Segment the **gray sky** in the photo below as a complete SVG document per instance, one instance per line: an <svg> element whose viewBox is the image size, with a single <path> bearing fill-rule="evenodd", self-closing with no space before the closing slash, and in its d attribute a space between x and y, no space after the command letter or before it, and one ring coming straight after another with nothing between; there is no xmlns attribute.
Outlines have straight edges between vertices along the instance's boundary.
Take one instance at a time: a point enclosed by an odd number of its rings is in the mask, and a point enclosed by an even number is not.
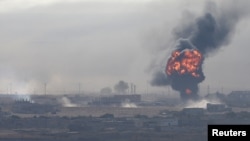
<svg viewBox="0 0 250 141"><path fill-rule="evenodd" d="M172 37L172 32L180 23L185 24L182 16L187 16L193 17L202 13L205 1L197 0L189 0L185 1L179 0L155 1L145 0L126 0L122 1L106 0L45 0L41 1L33 0L0 0L0 41L1 45L0 58L0 89L1 93L11 92L26 93L31 93L35 91L39 93L43 92L44 83L47 83L47 88L50 93L62 93L65 91L73 91L78 89L78 84L81 83L81 89L88 92L93 91L97 92L104 87L113 87L118 81L123 80L127 82L136 84L138 93L145 93L147 85L150 91L167 91L167 88L156 87L152 87L147 84L151 79L152 73L155 68L164 68L169 54L174 46L175 42ZM223 89L226 93L232 90L250 90L250 60L248 59L249 45L250 21L246 15L239 22L233 35L230 44L225 46L205 60L204 67L204 72L206 79L200 84L201 91L205 92L210 84L211 92Z"/></svg>

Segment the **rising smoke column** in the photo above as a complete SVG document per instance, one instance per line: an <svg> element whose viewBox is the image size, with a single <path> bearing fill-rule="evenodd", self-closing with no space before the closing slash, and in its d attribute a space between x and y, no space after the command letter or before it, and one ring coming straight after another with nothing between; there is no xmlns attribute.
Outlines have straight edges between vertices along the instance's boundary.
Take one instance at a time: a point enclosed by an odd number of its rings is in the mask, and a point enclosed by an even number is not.
<svg viewBox="0 0 250 141"><path fill-rule="evenodd" d="M202 82L205 78L204 74L202 70L202 66L205 59L209 53L214 52L222 46L227 44L234 30L234 28L239 19L241 13L236 9L230 8L222 9L218 9L214 3L208 3L206 5L208 9L204 14L199 17L193 22L187 26L175 29L174 36L178 43L174 50L169 58L166 63L166 67L164 73L156 72L151 83L154 86L163 86L169 85L175 90L179 91L182 99L194 99L198 98L198 84Z"/></svg>

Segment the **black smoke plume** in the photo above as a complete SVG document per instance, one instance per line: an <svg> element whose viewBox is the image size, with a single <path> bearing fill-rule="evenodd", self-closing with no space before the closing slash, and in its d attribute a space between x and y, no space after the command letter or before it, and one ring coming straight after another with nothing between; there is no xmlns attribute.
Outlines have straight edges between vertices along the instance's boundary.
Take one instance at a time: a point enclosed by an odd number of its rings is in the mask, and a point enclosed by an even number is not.
<svg viewBox="0 0 250 141"><path fill-rule="evenodd" d="M194 21L184 27L178 28L174 29L174 35L175 39L178 43L174 50L177 51L182 52L185 50L190 50L195 49L199 51L202 55L202 60L201 65L198 71L200 77L198 79L190 75L181 75L177 74L169 75L164 71L155 73L151 83L152 86L164 86L169 85L175 90L179 91L182 99L196 99L198 96L198 84L202 82L205 78L203 73L202 68L203 61L209 54L214 52L222 46L228 44L231 36L234 30L236 24L239 20L240 14L237 10L233 10L229 8L225 9L218 9L214 3L207 3L206 7L208 10ZM192 89L192 95L187 95L186 88Z"/></svg>

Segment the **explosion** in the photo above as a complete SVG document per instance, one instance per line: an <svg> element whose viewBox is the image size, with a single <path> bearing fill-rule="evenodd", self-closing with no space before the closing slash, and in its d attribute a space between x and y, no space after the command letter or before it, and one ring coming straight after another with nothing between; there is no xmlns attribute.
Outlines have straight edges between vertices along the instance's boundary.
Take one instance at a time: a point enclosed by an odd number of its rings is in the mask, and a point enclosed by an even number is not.
<svg viewBox="0 0 250 141"><path fill-rule="evenodd" d="M203 57L201 53L196 49L186 49L182 50L174 50L171 56L168 60L165 72L166 72L167 76L171 79L172 83L171 84L173 89L180 91L182 97L185 98L197 98L198 84L199 83L204 80L204 76L202 70Z"/></svg>
<svg viewBox="0 0 250 141"><path fill-rule="evenodd" d="M213 53L217 52L220 48L220 47L228 45L237 23L242 16L242 11L234 4L239 4L234 2L232 6L228 7L217 7L216 3L212 2L206 2L205 5L204 13L197 17L188 24L181 22L180 21L180 25L173 29L173 38L177 43L174 50L168 59L165 68L160 68L155 71L151 84L153 86L165 86L169 85L176 91L180 92L180 97L184 100L195 100L199 98L198 93L199 88L198 85L200 83L205 79L202 69L203 61ZM186 18L183 20L187 20Z"/></svg>
<svg viewBox="0 0 250 141"><path fill-rule="evenodd" d="M189 74L193 76L194 77L199 77L201 76L197 73L200 71L198 71L201 67L202 57L201 53L197 50L185 50L182 52L178 51L174 51L172 54L172 56L168 61L167 65L166 72L168 75L172 75L173 73L177 73L180 75Z"/></svg>

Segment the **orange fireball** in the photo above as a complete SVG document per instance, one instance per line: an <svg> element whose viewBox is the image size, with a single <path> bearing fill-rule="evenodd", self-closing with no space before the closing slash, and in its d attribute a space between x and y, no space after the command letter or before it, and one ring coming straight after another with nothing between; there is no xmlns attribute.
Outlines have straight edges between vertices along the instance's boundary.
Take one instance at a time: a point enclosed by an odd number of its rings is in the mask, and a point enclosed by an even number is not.
<svg viewBox="0 0 250 141"><path fill-rule="evenodd" d="M167 76L168 74L169 76L175 73L179 74L180 75L188 74L194 77L199 77L199 70L201 66L202 62L202 55L198 50L194 49L188 49L181 51L175 50L172 54L168 61L166 69Z"/></svg>

